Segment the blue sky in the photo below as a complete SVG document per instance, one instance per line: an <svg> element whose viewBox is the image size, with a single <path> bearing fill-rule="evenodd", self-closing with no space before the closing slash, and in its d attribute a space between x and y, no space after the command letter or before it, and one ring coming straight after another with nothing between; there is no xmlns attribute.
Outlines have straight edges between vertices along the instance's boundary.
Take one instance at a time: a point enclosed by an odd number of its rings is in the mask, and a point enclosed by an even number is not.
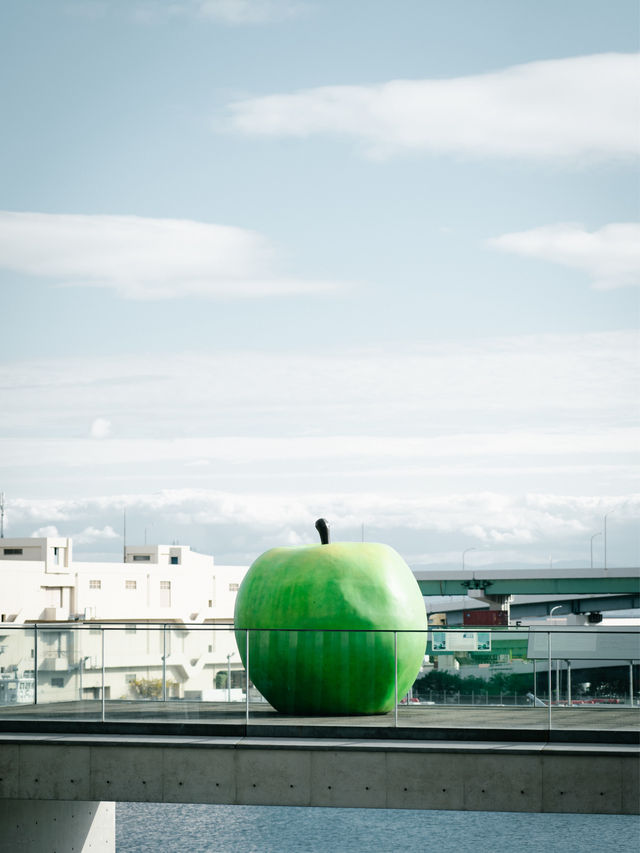
<svg viewBox="0 0 640 853"><path fill-rule="evenodd" d="M318 514L332 519L336 538L372 538L392 543L413 565L454 566L469 546L476 564L583 565L608 512L608 563L638 564L637 424L638 212L637 4L593 2L306 2L302 0L217 0L19 2L1 6L0 281L2 300L0 387L0 485L7 502L6 536L50 532L75 536L80 554L105 559L120 553L123 510L127 511L129 540L182 541L225 562L248 562L270 545L309 541ZM596 562L602 560L601 535L594 542Z"/></svg>

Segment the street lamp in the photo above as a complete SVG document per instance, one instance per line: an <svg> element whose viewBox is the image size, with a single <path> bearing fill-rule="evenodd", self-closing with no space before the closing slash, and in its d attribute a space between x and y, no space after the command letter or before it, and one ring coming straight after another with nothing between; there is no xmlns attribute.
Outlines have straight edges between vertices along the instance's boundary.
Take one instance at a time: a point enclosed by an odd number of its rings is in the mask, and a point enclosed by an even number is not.
<svg viewBox="0 0 640 853"><path fill-rule="evenodd" d="M602 535L601 531L592 535L590 539L590 567L593 568L593 540L598 536Z"/></svg>
<svg viewBox="0 0 640 853"><path fill-rule="evenodd" d="M467 552L478 550L474 547L472 547L465 549L462 553L462 569L464 572L465 568L465 556Z"/></svg>
<svg viewBox="0 0 640 853"><path fill-rule="evenodd" d="M626 506L630 499L627 499L610 510L604 515L603 520L603 526L604 540L603 544L604 548L604 569L607 570L607 527L606 522L607 518L610 514L623 507Z"/></svg>
<svg viewBox="0 0 640 853"><path fill-rule="evenodd" d="M603 539L604 561L604 569L607 570L607 517L614 512L619 507L615 507L606 513L603 518Z"/></svg>

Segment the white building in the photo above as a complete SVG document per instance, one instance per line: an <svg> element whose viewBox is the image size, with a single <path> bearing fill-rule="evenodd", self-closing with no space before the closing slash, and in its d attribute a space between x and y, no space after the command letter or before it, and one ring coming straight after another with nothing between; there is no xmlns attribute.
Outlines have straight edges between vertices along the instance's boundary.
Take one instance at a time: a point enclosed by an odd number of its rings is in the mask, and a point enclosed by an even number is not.
<svg viewBox="0 0 640 853"><path fill-rule="evenodd" d="M102 698L104 653L104 697L129 699L138 697L212 699L229 697L228 671L236 699L241 692L242 669L232 629L235 597L247 567L216 565L212 556L195 553L187 546L154 545L126 547L123 562L77 562L73 560L72 540L63 537L0 539L0 622L0 676L0 704L27 701L36 689L39 701Z"/></svg>
<svg viewBox="0 0 640 853"><path fill-rule="evenodd" d="M84 620L109 621L138 621L232 622L237 589L246 571L246 567L216 565L212 556L192 552L188 546L155 545L126 547L124 562L74 562L71 539L59 537L0 539L0 619L11 623Z"/></svg>

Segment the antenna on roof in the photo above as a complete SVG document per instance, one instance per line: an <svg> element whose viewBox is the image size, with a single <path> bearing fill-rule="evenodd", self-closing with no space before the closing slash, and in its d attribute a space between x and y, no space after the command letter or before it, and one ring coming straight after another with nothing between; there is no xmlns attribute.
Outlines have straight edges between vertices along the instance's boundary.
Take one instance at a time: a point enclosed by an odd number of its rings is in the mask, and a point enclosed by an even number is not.
<svg viewBox="0 0 640 853"><path fill-rule="evenodd" d="M4 493L0 493L0 538L4 538L4 517L5 511L4 506Z"/></svg>

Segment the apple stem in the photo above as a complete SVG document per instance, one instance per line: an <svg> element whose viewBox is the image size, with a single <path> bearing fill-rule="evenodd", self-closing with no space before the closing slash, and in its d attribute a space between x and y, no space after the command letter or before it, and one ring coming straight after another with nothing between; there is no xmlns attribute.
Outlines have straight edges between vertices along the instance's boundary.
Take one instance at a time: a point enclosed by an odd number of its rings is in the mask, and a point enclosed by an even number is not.
<svg viewBox="0 0 640 853"><path fill-rule="evenodd" d="M320 518L315 522L315 527L318 532L320 536L321 544L325 545L329 543L329 527L328 523L324 518Z"/></svg>

